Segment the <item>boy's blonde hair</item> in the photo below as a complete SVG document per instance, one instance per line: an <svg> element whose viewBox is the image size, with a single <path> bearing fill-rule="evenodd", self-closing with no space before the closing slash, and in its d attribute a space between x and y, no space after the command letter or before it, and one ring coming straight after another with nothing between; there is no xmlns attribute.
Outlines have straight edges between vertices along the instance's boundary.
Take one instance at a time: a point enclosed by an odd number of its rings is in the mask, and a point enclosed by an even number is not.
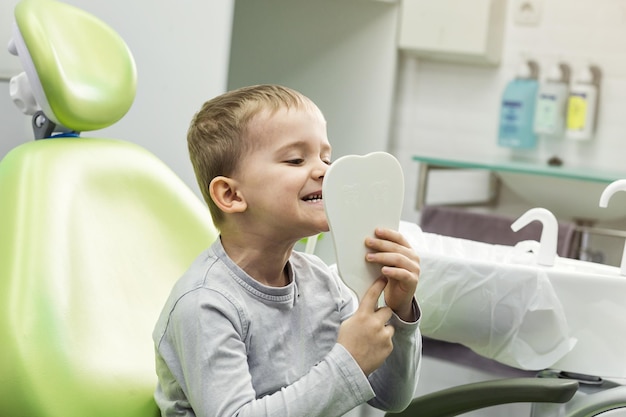
<svg viewBox="0 0 626 417"><path fill-rule="evenodd" d="M199 187L208 206L214 223L218 227L223 221L224 214L214 203L210 195L209 185L216 176L232 176L238 167L239 162L251 148L254 142L248 135L248 126L253 117L264 111L270 115L282 108L317 109L314 103L304 95L292 89L277 85L256 85L233 90L207 101L192 119L187 136L189 153Z"/></svg>

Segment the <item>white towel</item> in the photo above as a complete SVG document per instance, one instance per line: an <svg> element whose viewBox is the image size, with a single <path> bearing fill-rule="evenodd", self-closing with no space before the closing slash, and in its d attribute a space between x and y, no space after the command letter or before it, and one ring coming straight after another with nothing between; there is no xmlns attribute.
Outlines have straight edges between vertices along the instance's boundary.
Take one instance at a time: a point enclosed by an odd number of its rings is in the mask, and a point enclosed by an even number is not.
<svg viewBox="0 0 626 417"><path fill-rule="evenodd" d="M541 223L533 222L517 232L513 232L509 226L516 220L499 214L476 212L456 207L444 206L427 206L422 209L420 227L425 232L489 243L512 246L523 240L534 240L539 241L542 229ZM578 258L580 235L573 223L559 221L559 227L557 253L560 257Z"/></svg>

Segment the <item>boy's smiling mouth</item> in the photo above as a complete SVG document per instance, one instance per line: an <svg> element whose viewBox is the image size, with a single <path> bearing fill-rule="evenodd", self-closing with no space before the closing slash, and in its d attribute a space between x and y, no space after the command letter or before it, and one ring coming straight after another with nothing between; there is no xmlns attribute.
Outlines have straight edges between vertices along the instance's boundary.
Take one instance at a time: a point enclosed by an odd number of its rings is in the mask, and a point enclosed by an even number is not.
<svg viewBox="0 0 626 417"><path fill-rule="evenodd" d="M310 194L302 198L303 201L313 203L320 202L323 200L321 192L317 192Z"/></svg>

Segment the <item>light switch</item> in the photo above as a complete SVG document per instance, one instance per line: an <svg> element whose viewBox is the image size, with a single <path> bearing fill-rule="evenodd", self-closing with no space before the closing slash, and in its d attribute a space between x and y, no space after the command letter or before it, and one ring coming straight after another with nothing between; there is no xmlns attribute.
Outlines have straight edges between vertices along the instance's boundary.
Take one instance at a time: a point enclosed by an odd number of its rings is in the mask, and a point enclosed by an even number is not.
<svg viewBox="0 0 626 417"><path fill-rule="evenodd" d="M535 26L540 25L543 6L543 0L517 0L515 4L514 17L515 24L526 26Z"/></svg>

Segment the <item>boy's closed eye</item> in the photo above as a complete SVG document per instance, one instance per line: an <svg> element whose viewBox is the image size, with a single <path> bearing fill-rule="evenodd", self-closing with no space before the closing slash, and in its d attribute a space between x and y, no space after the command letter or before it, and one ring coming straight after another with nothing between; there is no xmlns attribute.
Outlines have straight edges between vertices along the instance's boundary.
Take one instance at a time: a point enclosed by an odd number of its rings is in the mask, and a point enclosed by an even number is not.
<svg viewBox="0 0 626 417"><path fill-rule="evenodd" d="M285 160L285 163L293 165L300 165L304 163L306 159L302 158L293 158ZM322 162L325 164L330 166L332 163L331 159L321 158Z"/></svg>

